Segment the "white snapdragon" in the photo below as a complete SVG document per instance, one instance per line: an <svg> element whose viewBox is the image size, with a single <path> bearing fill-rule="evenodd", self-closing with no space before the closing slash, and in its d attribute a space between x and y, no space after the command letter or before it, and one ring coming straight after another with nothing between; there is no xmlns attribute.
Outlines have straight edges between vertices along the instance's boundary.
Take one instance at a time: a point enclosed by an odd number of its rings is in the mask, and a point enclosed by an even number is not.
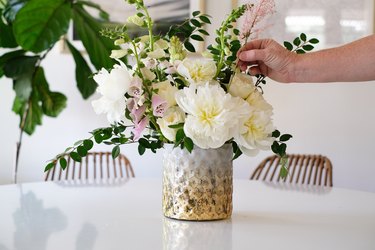
<svg viewBox="0 0 375 250"><path fill-rule="evenodd" d="M185 121L185 113L178 106L175 106L168 108L165 112L162 118L157 118L157 123L160 127L162 133L168 140L173 142L175 140L177 129L172 128L168 127L171 125L175 125L181 123Z"/></svg>
<svg viewBox="0 0 375 250"><path fill-rule="evenodd" d="M208 59L200 56L198 57L189 57L184 59L179 65L177 69L177 72L181 75L185 77L190 84L204 84L209 81L211 81L214 77L216 73L217 68L215 63L212 59Z"/></svg>
<svg viewBox="0 0 375 250"><path fill-rule="evenodd" d="M176 100L179 107L187 113L184 129L185 134L193 140L194 144L201 148L219 148L227 141L234 137L234 135L239 134L243 127L244 122L251 116L251 109L248 103L242 99L237 97L234 97L224 91L219 84L210 84L206 83L205 85L196 86L192 85L188 88L181 90L176 93Z"/></svg>
<svg viewBox="0 0 375 250"><path fill-rule="evenodd" d="M109 72L105 69L100 70L94 77L94 79L98 84L97 92L98 92L103 96L97 100L93 101L92 104L94 111L98 114L107 113L107 118L110 123L118 122L124 119L124 113L126 106L126 101L124 95L129 89L131 81L131 76L125 64L121 63L120 65L115 65L113 69Z"/></svg>

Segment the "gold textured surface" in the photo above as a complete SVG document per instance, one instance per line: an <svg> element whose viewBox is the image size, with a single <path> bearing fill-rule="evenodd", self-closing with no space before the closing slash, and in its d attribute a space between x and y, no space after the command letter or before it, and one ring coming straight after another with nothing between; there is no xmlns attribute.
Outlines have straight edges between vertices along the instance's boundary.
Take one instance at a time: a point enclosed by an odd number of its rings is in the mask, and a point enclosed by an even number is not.
<svg viewBox="0 0 375 250"><path fill-rule="evenodd" d="M232 211L232 177L233 173L232 166L232 149L231 145L225 145L218 149L201 149L196 146L191 154L184 149L169 147L165 149L163 161L163 212L166 217L183 220L214 220L230 218Z"/></svg>

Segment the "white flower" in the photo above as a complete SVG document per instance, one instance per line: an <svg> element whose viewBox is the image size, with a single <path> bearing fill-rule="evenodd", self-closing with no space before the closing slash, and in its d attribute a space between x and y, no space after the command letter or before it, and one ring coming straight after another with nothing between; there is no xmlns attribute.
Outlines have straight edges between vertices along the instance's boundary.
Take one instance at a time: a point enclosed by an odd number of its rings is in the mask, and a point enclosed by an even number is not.
<svg viewBox="0 0 375 250"><path fill-rule="evenodd" d="M102 97L92 102L92 105L96 114L107 113L107 118L110 123L118 122L124 119L124 112L126 107L126 103L124 95L128 91L131 81L131 75L125 65L122 62L121 65L115 65L113 69L109 72L105 69L100 70L94 77L94 79L98 84L97 92L102 93Z"/></svg>
<svg viewBox="0 0 375 250"><path fill-rule="evenodd" d="M168 79L167 81L160 82L153 84L153 88L158 90L157 94L163 99L166 101L167 101L169 107L173 106L177 104L175 98L175 94L178 90L177 87L171 85L171 84Z"/></svg>
<svg viewBox="0 0 375 250"><path fill-rule="evenodd" d="M132 15L134 16L130 16L127 18L127 22L132 23L138 26L143 26L144 24L144 20L140 17L137 15Z"/></svg>
<svg viewBox="0 0 375 250"><path fill-rule="evenodd" d="M126 54L127 56L128 50L126 49L121 49L117 50L112 50L111 53L110 58L118 59L124 57Z"/></svg>
<svg viewBox="0 0 375 250"><path fill-rule="evenodd" d="M269 150L274 140L272 133L275 129L272 122L271 116L269 113L261 111L254 111L251 116L244 124L246 129L243 133L239 133L235 138L235 140L239 146L242 152L249 156L254 156L258 154L259 150Z"/></svg>
<svg viewBox="0 0 375 250"><path fill-rule="evenodd" d="M156 76L150 69L143 67L145 68L141 68L140 70L141 72L144 77L145 78L151 81L155 79L156 77Z"/></svg>
<svg viewBox="0 0 375 250"><path fill-rule="evenodd" d="M232 96L237 96L242 98L245 99L255 90L255 87L253 83L252 78L251 76L243 73L236 73L231 81L229 86L228 91Z"/></svg>
<svg viewBox="0 0 375 250"><path fill-rule="evenodd" d="M271 116L272 116L273 112L273 107L265 100L263 96L259 91L255 89L247 98L246 100L250 105L252 107L258 111L262 111L265 112Z"/></svg>
<svg viewBox="0 0 375 250"><path fill-rule="evenodd" d="M202 57L188 57L190 58L185 58L179 65L177 69L177 72L181 75L185 77L189 83L199 84L203 84L207 82L212 80L216 73L216 66L215 62L211 59L209 59Z"/></svg>
<svg viewBox="0 0 375 250"><path fill-rule="evenodd" d="M157 118L157 123L160 127L162 134L170 141L174 141L176 136L177 129L172 128L168 127L171 125L175 125L184 122L185 118L185 113L178 106L175 106L168 108L165 112L162 118Z"/></svg>
<svg viewBox="0 0 375 250"><path fill-rule="evenodd" d="M243 124L251 116L251 109L248 103L242 99L226 93L218 84L213 85L207 84L199 86L192 85L188 88L181 90L176 93L176 100L180 108L188 114L185 122L184 129L185 134L193 140L194 144L201 148L217 148L221 146L227 141L234 137L234 135L239 134L241 129L243 129Z"/></svg>

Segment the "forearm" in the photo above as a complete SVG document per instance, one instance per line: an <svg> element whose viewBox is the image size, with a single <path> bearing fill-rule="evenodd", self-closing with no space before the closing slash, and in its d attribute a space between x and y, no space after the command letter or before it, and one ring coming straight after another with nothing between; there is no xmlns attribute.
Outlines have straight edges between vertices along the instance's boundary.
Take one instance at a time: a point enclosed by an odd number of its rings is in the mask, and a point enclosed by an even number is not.
<svg viewBox="0 0 375 250"><path fill-rule="evenodd" d="M340 47L329 49L319 51L295 56L292 72L291 82L345 82L364 81L375 80L375 35L372 35Z"/></svg>

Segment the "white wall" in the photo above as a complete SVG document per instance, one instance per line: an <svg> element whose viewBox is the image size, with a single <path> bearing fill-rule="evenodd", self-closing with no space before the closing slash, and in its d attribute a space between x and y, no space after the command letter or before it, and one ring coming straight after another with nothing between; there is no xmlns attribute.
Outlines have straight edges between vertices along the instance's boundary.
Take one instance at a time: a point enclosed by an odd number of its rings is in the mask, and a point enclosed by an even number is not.
<svg viewBox="0 0 375 250"><path fill-rule="evenodd" d="M289 144L289 153L318 153L326 155L332 160L333 166L334 186L358 189L375 192L375 166L374 161L375 149L373 145L375 140L375 82L361 83L325 84L280 84L269 81L265 89L267 99L274 107L274 122L281 131L291 133L294 137ZM46 161L69 146L77 140L89 136L88 132L97 127L107 125L105 117L96 115L92 110L90 102L94 97L87 101L83 101L75 87L74 74L74 63L69 55L61 54L57 49L52 51L43 64L52 90L64 92L68 97L68 108L56 119L45 117L43 121L43 126L38 128L33 136L24 135L19 168L19 182L41 181L43 177L43 171ZM2 78L0 82L0 136L1 140L0 161L0 184L11 183L15 145L19 135L18 126L18 117L11 111L12 101L14 97L11 81ZM147 153L143 157L138 156L136 145L127 145L122 147L122 152L128 156L133 164L137 177L161 177L161 151L157 154ZM272 152L265 152L254 158L242 157L235 162L234 174L235 178L248 178L251 172L260 161ZM215 5L209 0L207 7L209 11L216 19L221 20L224 15L223 6Z"/></svg>

